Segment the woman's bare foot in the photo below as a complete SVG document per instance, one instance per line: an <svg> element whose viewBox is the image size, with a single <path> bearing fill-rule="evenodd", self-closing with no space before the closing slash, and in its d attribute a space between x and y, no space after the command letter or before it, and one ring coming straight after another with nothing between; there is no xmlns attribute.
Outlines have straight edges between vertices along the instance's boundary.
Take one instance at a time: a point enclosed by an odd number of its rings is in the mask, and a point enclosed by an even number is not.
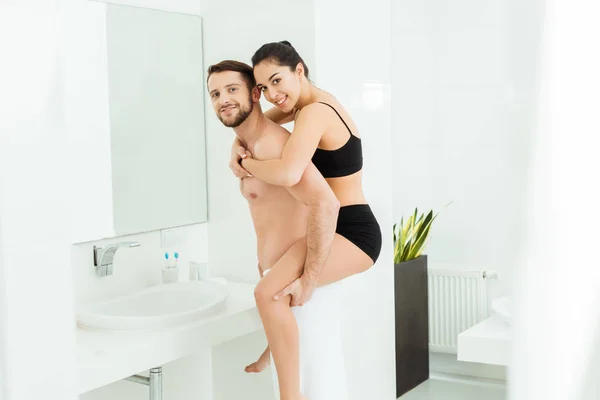
<svg viewBox="0 0 600 400"><path fill-rule="evenodd" d="M268 346L267 347L257 361L247 366L246 365L245 371L248 373L258 373L264 370L270 363L270 350Z"/></svg>

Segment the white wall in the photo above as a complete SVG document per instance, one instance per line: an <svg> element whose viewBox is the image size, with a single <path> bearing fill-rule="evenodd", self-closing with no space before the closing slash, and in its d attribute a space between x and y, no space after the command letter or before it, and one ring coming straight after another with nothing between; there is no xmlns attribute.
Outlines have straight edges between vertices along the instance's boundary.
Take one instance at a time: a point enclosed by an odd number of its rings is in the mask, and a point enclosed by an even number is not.
<svg viewBox="0 0 600 400"><path fill-rule="evenodd" d="M491 283L494 296L509 292L524 237L526 191L530 161L530 130L533 117L533 98L539 44L540 14L538 1L531 2L483 0L462 0L450 2L439 0L393 2L392 7L392 86L394 169L394 219L399 222L401 217L409 215L417 206L422 212L432 209L441 212L433 226L427 251L431 268L494 269L500 273L500 283Z"/></svg>
<svg viewBox="0 0 600 400"><path fill-rule="evenodd" d="M73 242L83 242L114 235L112 200L110 122L109 113L105 23L106 25L105 4L85 1L71 1L65 9L63 58L64 78L65 119L70 135L70 143L73 150L69 155L72 165L80 166L69 171L73 183L71 196L73 211L72 225Z"/></svg>
<svg viewBox="0 0 600 400"><path fill-rule="evenodd" d="M5 399L7 395L5 391L7 390L5 382L7 381L6 370L6 357L7 351L6 347L5 334L6 327L5 326L5 317L7 312L6 301L6 291L4 273L4 257L0 256L0 399ZM3 207L2 204L2 185L0 182L0 254L4 254L4 250L1 215Z"/></svg>
<svg viewBox="0 0 600 400"><path fill-rule="evenodd" d="M3 400L58 399L75 399L74 380L75 329L73 318L73 293L70 270L70 224L69 202L65 200L65 194L69 192L68 169L68 136L64 125L60 61L59 54L62 23L58 1L48 1L33 8L30 1L0 5L0 47L3 61L0 66L0 182L2 197L0 209L3 239L0 265L4 269L0 295L5 301L2 313L4 360Z"/></svg>
<svg viewBox="0 0 600 400"><path fill-rule="evenodd" d="M172 12L176 12L194 15L203 15L204 9L208 6L207 2L195 0L91 0L106 3L110 3L141 7Z"/></svg>
<svg viewBox="0 0 600 400"><path fill-rule="evenodd" d="M351 1L338 0L326 2L316 2L315 9L316 84L335 95L351 114L360 131L363 147L364 166L363 185L367 199L380 223L383 236L383 246L379 260L373 268L365 273L346 280L344 341L351 400L369 399L390 400L395 398L394 313L392 239L392 171L390 90L391 30L389 15L391 0Z"/></svg>
<svg viewBox="0 0 600 400"><path fill-rule="evenodd" d="M83 305L89 302L101 300L151 286L161 282L161 268L165 265L164 251L178 251L180 255L178 263L180 267L180 280L188 280L188 264L190 260L201 262L208 262L208 254L206 249L207 237L207 224L198 224L177 228L173 230L181 240L181 244L166 249L161 246L160 232L150 232L109 239L76 245L72 247L73 280L75 285L77 304ZM106 277L97 277L93 263L93 245L102 246L126 240L140 242L142 247L128 248L123 248L117 251L114 261L114 274Z"/></svg>

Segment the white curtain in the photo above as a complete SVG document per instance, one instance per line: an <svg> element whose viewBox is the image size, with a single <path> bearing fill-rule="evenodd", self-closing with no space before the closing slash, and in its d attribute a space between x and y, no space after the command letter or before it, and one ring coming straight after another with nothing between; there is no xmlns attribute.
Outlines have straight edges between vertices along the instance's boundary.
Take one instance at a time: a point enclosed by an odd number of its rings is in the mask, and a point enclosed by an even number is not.
<svg viewBox="0 0 600 400"><path fill-rule="evenodd" d="M600 36L600 3L595 0L554 0L546 2L541 75L540 106L534 146L534 171L531 179L527 253L517 280L516 313L513 356L509 379L509 398L514 400L549 399L564 400L599 399L600 393L596 393L600 363L596 360L600 355L600 264L598 254L600 242L600 78L600 53L598 43Z"/></svg>

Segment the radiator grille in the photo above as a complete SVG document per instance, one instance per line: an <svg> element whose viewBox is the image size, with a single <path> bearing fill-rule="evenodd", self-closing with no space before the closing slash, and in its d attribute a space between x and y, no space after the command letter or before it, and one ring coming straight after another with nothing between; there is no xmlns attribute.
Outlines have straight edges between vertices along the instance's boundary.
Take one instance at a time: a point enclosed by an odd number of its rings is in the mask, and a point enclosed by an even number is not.
<svg viewBox="0 0 600 400"><path fill-rule="evenodd" d="M486 279L491 275L482 270L452 270L428 269L429 312L429 349L433 352L451 353L455 354L457 350L457 338L459 333L475 325L488 317L488 296Z"/></svg>

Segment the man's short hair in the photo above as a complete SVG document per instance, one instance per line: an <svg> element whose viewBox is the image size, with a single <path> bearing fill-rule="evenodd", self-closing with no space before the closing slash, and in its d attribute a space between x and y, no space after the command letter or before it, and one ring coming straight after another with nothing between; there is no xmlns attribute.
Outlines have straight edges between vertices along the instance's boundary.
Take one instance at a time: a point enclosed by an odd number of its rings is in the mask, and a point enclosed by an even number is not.
<svg viewBox="0 0 600 400"><path fill-rule="evenodd" d="M232 71L240 73L247 85L249 92L256 86L256 82L253 73L252 67L242 62L231 60L225 60L210 66L209 65L208 72L207 82L212 74L221 72Z"/></svg>

